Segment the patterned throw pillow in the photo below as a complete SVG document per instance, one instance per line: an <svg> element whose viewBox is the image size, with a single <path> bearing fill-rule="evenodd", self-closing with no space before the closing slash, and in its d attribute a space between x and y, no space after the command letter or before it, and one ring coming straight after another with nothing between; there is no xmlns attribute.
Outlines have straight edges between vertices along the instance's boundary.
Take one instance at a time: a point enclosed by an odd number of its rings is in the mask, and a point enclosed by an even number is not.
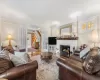
<svg viewBox="0 0 100 80"><path fill-rule="evenodd" d="M83 65L83 67L86 72L90 74L95 74L99 72L100 70L100 50L96 49L92 49L94 50L90 51L88 56L84 62Z"/></svg>

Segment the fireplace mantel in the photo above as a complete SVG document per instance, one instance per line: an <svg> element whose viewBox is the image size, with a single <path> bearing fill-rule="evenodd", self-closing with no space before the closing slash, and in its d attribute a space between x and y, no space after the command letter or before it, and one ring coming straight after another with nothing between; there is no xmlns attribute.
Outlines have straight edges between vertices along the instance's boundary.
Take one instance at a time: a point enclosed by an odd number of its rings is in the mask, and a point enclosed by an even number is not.
<svg viewBox="0 0 100 80"><path fill-rule="evenodd" d="M78 37L71 37L69 38L55 38L58 40L78 40Z"/></svg>

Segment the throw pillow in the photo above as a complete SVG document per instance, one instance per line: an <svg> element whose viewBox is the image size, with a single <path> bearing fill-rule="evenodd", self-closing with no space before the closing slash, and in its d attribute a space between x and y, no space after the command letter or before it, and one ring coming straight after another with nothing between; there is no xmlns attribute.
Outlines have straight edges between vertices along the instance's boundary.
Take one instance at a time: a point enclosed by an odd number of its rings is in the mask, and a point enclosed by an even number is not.
<svg viewBox="0 0 100 80"><path fill-rule="evenodd" d="M9 54L10 58L10 59L13 63L15 66L19 66L20 65L28 63L23 59L14 55L15 54Z"/></svg>
<svg viewBox="0 0 100 80"><path fill-rule="evenodd" d="M15 51L15 56L16 56L22 59L27 63L30 61L31 61L29 55L25 52L19 52Z"/></svg>
<svg viewBox="0 0 100 80"><path fill-rule="evenodd" d="M100 72L100 51L97 49L92 49L94 50L90 51L88 56L84 62L83 65L84 70L88 73L91 74L96 74L99 70Z"/></svg>
<svg viewBox="0 0 100 80"><path fill-rule="evenodd" d="M80 58L83 58L87 53L88 55L89 50L90 52L90 47L87 47L83 49L80 53Z"/></svg>
<svg viewBox="0 0 100 80"><path fill-rule="evenodd" d="M5 50L2 50L0 53L0 58L9 59L7 60L11 59L9 57L9 51Z"/></svg>

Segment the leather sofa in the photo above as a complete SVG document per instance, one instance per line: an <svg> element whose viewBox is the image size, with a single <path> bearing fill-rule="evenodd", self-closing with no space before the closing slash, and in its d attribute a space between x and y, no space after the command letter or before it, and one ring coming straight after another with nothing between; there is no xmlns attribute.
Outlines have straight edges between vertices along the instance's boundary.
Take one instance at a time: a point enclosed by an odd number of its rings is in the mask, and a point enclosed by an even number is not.
<svg viewBox="0 0 100 80"><path fill-rule="evenodd" d="M99 77L95 75L91 75L85 72L82 67L82 62L72 58L68 58L62 57L57 60L57 64L59 67L59 79L62 80L100 80L100 77Z"/></svg>
<svg viewBox="0 0 100 80"><path fill-rule="evenodd" d="M5 78L9 80L36 80L36 69L38 68L38 64L37 61L34 61L30 62L26 64L21 65L16 67L14 66L12 66L13 65L11 62L11 66L13 67L0 74L0 78Z"/></svg>

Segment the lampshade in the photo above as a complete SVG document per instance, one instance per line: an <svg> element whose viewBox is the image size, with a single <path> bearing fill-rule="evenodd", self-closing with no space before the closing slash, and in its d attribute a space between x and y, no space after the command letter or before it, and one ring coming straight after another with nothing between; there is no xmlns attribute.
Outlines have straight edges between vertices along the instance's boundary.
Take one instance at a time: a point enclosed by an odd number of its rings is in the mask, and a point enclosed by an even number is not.
<svg viewBox="0 0 100 80"><path fill-rule="evenodd" d="M93 30L91 36L92 43L93 42L95 43L98 42L98 34L96 30Z"/></svg>
<svg viewBox="0 0 100 80"><path fill-rule="evenodd" d="M6 40L2 42L2 46L4 47L9 45L9 40ZM12 46L16 46L17 45L15 41L13 40L11 40L11 44Z"/></svg>
<svg viewBox="0 0 100 80"><path fill-rule="evenodd" d="M11 40L12 39L12 35L9 34L7 37L8 40Z"/></svg>

